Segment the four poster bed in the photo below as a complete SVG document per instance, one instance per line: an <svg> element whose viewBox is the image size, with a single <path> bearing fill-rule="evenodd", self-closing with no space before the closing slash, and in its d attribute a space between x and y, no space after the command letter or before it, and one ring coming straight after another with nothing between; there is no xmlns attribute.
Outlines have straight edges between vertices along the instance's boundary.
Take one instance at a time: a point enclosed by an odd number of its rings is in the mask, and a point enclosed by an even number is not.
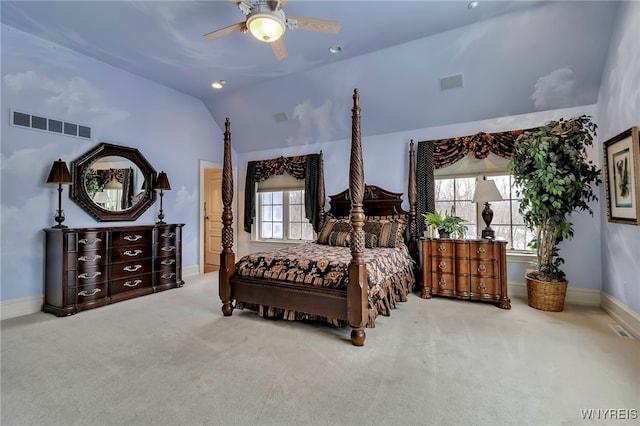
<svg viewBox="0 0 640 426"><path fill-rule="evenodd" d="M356 88L353 95L352 135L348 189L330 197L330 209L319 232L317 241L277 250L246 255L236 263L233 251L232 209L233 191L230 123L228 118L225 125L223 176L222 186L223 210L222 250L219 274L219 290L223 315L230 316L235 308L248 308L258 311L261 316L276 316L288 319L316 319L352 327L351 338L352 345L363 346L365 339L364 327L373 327L377 314L388 316L398 301L404 301L415 285L414 262L417 256L416 197L415 166L413 140L410 145L408 191L410 211L403 211L401 195L364 182L360 127L359 95ZM324 188L317 194L324 210Z"/></svg>

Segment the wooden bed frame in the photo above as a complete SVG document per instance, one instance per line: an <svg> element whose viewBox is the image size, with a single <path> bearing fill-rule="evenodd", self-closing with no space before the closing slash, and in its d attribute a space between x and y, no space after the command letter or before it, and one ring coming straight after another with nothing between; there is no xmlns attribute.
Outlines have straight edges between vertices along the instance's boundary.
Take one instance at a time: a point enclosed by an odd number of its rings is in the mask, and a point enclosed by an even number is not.
<svg viewBox="0 0 640 426"><path fill-rule="evenodd" d="M363 259L365 239L363 228L366 215L408 215L408 249L417 260L416 192L414 143L410 142L408 197L411 209L407 212L401 208L401 194L384 190L378 187L365 185L364 180L360 125L359 93L356 88L353 95L352 126L349 183L349 189L330 197L331 213L336 216L350 216L352 228L351 260L349 266L349 282L346 290L332 288L306 287L268 279L235 276L235 256L232 249L233 241L232 216L233 185L231 155L231 144L230 121L226 118L224 138L224 157L222 183L223 213L222 248L219 275L219 292L224 316L232 316L234 299L251 304L264 305L348 321L351 328L351 343L356 346L363 346L365 339L365 325L368 320L368 295L367 266Z"/></svg>

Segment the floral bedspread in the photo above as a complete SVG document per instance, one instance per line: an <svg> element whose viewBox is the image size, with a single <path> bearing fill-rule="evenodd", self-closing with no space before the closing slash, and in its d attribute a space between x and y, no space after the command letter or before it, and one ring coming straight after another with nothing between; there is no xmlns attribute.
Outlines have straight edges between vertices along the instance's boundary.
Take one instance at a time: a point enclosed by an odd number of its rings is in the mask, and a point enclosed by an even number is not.
<svg viewBox="0 0 640 426"><path fill-rule="evenodd" d="M236 275L250 277L265 278L295 282L307 285L336 288L345 288L348 281L348 265L351 259L350 247L338 247L318 244L310 242L273 250L255 253L242 257L236 264ZM369 288L382 285L390 276L411 268L413 261L406 247L399 248L373 248L364 250L363 258L367 265L367 272Z"/></svg>

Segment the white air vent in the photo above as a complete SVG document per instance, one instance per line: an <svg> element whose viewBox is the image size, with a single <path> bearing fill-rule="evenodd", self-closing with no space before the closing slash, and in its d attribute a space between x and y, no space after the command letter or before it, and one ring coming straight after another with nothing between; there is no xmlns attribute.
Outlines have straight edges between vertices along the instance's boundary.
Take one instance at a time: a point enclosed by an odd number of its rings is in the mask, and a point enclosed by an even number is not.
<svg viewBox="0 0 640 426"><path fill-rule="evenodd" d="M440 85L441 91L452 89L456 88L463 87L463 81L462 74L458 74L453 76L441 78L440 81Z"/></svg>
<svg viewBox="0 0 640 426"><path fill-rule="evenodd" d="M91 139L91 128L89 127L61 120L11 110L10 123L13 126L54 133L70 136L78 137L86 139Z"/></svg>
<svg viewBox="0 0 640 426"><path fill-rule="evenodd" d="M273 115L276 122L279 123L288 121L288 118L286 113L284 112L280 112Z"/></svg>
<svg viewBox="0 0 640 426"><path fill-rule="evenodd" d="M631 338L633 337L629 334L628 334L624 328L617 324L608 324L611 329L618 335L622 337L626 337Z"/></svg>

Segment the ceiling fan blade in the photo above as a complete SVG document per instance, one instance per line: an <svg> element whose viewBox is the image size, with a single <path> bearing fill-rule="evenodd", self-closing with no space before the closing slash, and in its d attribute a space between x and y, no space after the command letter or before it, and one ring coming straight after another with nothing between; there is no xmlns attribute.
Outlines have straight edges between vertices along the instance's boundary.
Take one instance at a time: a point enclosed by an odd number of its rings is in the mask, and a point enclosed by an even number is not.
<svg viewBox="0 0 640 426"><path fill-rule="evenodd" d="M340 22L335 21L304 17L291 16L287 15L287 20L293 20L297 21L297 25L298 29L333 34L335 34L339 32L341 28Z"/></svg>
<svg viewBox="0 0 640 426"><path fill-rule="evenodd" d="M287 58L288 57L288 53L286 47L282 38L279 38L279 39L273 42L268 43L271 47L275 57L278 60L282 60Z"/></svg>
<svg viewBox="0 0 640 426"><path fill-rule="evenodd" d="M209 40L214 40L231 34L235 32L241 32L245 30L246 24L245 22L240 22L224 28L203 35L203 37Z"/></svg>

